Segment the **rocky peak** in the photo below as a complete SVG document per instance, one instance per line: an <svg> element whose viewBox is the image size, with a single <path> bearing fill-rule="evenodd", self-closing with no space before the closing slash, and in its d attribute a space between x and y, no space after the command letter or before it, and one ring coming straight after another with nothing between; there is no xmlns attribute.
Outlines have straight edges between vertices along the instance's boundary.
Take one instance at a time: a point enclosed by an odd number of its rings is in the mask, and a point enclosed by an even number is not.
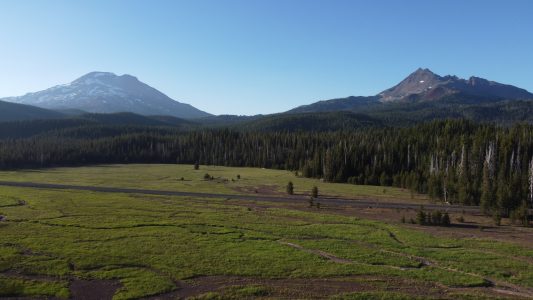
<svg viewBox="0 0 533 300"><path fill-rule="evenodd" d="M428 69L419 68L408 76L397 85L391 88L380 93L379 95L384 102L399 100L414 94L419 94L428 91L432 89L439 84L445 80Z"/></svg>

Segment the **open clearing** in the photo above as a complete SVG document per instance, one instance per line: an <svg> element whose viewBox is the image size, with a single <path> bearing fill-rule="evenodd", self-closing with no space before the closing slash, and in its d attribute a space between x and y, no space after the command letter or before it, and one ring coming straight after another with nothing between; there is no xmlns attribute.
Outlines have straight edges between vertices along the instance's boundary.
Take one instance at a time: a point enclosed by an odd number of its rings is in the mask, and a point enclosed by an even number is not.
<svg viewBox="0 0 533 300"><path fill-rule="evenodd" d="M133 164L129 165L104 165L92 167L59 168L40 170L5 171L0 173L0 180L5 181L37 182L42 183L57 183L75 185L135 188L189 192L201 192L227 194L252 194L261 193L265 195L285 194L286 183L291 180L294 184L296 194L309 194L315 184L322 194L350 198L362 198L385 199L392 201L406 200L423 203L429 200L425 195L413 194L406 190L388 187L325 183L318 180L298 177L293 173L288 171L248 168L236 168L213 166L201 166L200 170L194 170L191 165L154 165ZM203 180L206 173L214 177L212 181Z"/></svg>
<svg viewBox="0 0 533 300"><path fill-rule="evenodd" d="M531 229L509 226L493 227L484 216L464 215L465 221L458 223L452 214L453 227L425 227L398 222L402 216L413 218L414 210L337 207L324 202L321 209L310 208L306 202L285 203L219 198L207 198L12 187L0 187L0 297L39 297L89 299L128 299L132 298L165 299L195 298L200 299L282 298L387 299L436 298L440 299L533 298L533 233ZM119 165L0 173L0 180L217 193L282 195L287 181L293 180L298 194L308 193L317 184L321 193L331 196L423 203L425 198L400 189L323 183L317 180L298 178L290 172L242 168L203 167L195 172L191 166L166 165ZM212 181L202 180L205 172L215 177Z"/></svg>

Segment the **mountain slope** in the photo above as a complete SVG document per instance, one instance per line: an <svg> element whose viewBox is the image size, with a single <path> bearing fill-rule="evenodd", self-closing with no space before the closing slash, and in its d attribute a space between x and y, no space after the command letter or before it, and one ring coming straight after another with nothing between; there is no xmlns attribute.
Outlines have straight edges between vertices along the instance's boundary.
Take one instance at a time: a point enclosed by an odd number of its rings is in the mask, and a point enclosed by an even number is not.
<svg viewBox="0 0 533 300"><path fill-rule="evenodd" d="M37 106L43 108L61 110L80 110L95 113L105 113L130 112L145 115L167 115L182 118L196 118L209 116L210 114L197 109L190 105L175 101L159 91L140 81L135 77L128 75L118 76L112 73L102 72L91 72L68 84L55 86L46 90L34 93L29 93L23 96L0 99L6 101Z"/></svg>
<svg viewBox="0 0 533 300"><path fill-rule="evenodd" d="M2 101L0 101L0 122L13 121L24 120L45 119L49 119L65 117L61 113L36 107L27 105L13 103Z"/></svg>
<svg viewBox="0 0 533 300"><path fill-rule="evenodd" d="M378 97L359 97L349 96L351 97L328 100L324 100L307 105L300 106L289 111L286 113L309 113L322 112L345 111L353 111L359 108L367 107L373 105L378 104Z"/></svg>
<svg viewBox="0 0 533 300"><path fill-rule="evenodd" d="M288 131L292 132L297 131L315 131L320 132L342 130L353 130L358 128L377 127L384 125L381 121L366 115L360 114L356 114L349 112L321 112L319 113L305 113L283 114L278 114L266 116L239 124L236 128L253 131Z"/></svg>

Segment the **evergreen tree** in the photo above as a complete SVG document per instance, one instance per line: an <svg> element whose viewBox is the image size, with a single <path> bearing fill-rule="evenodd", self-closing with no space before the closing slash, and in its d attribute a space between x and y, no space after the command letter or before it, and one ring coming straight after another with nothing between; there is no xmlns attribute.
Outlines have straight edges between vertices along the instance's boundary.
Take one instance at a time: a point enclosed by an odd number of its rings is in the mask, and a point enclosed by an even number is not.
<svg viewBox="0 0 533 300"><path fill-rule="evenodd" d="M444 226L449 226L451 225L451 221L448 213L446 211L442 216L442 220L441 224Z"/></svg>
<svg viewBox="0 0 533 300"><path fill-rule="evenodd" d="M416 219L416 223L420 225L425 225L426 223L426 215L423 209L421 206L417 212Z"/></svg>
<svg viewBox="0 0 533 300"><path fill-rule="evenodd" d="M293 181L289 181L286 187L286 190L287 194L292 195L294 194L294 186L292 182Z"/></svg>
<svg viewBox="0 0 533 300"><path fill-rule="evenodd" d="M318 187L316 186L315 185L312 189L311 193L311 197L316 198L318 198Z"/></svg>
<svg viewBox="0 0 533 300"><path fill-rule="evenodd" d="M483 180L481 196L481 206L486 213L492 210L496 207L496 202L495 191L493 183L494 179L494 155L493 144L490 144L485 156L483 167Z"/></svg>
<svg viewBox="0 0 533 300"><path fill-rule="evenodd" d="M464 141L463 142L460 160L458 168L457 181L457 199L460 204L465 205L473 205L474 201L473 197L474 197L472 189L473 189L472 184L473 185L471 178L470 169L470 164L469 153Z"/></svg>
<svg viewBox="0 0 533 300"><path fill-rule="evenodd" d="M530 163L529 170L529 194L530 206L533 207L533 158L532 158Z"/></svg>

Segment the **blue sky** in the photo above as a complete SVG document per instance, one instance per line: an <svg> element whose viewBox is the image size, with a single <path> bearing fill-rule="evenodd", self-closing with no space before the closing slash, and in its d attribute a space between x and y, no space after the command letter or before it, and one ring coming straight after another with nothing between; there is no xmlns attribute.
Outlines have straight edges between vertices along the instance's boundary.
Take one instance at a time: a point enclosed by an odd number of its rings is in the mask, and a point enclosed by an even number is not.
<svg viewBox="0 0 533 300"><path fill-rule="evenodd" d="M90 71L109 71L118 74L131 74L179 101L189 103L203 110L216 114L250 114L278 112L319 100L354 95L373 95L395 84L418 67L426 67L441 75L451 74L466 78L473 75L533 90L533 1L451 0L446 1L354 0L238 0L142 1L138 0L44 1L5 0L0 2L0 97L18 95L71 81Z"/></svg>

